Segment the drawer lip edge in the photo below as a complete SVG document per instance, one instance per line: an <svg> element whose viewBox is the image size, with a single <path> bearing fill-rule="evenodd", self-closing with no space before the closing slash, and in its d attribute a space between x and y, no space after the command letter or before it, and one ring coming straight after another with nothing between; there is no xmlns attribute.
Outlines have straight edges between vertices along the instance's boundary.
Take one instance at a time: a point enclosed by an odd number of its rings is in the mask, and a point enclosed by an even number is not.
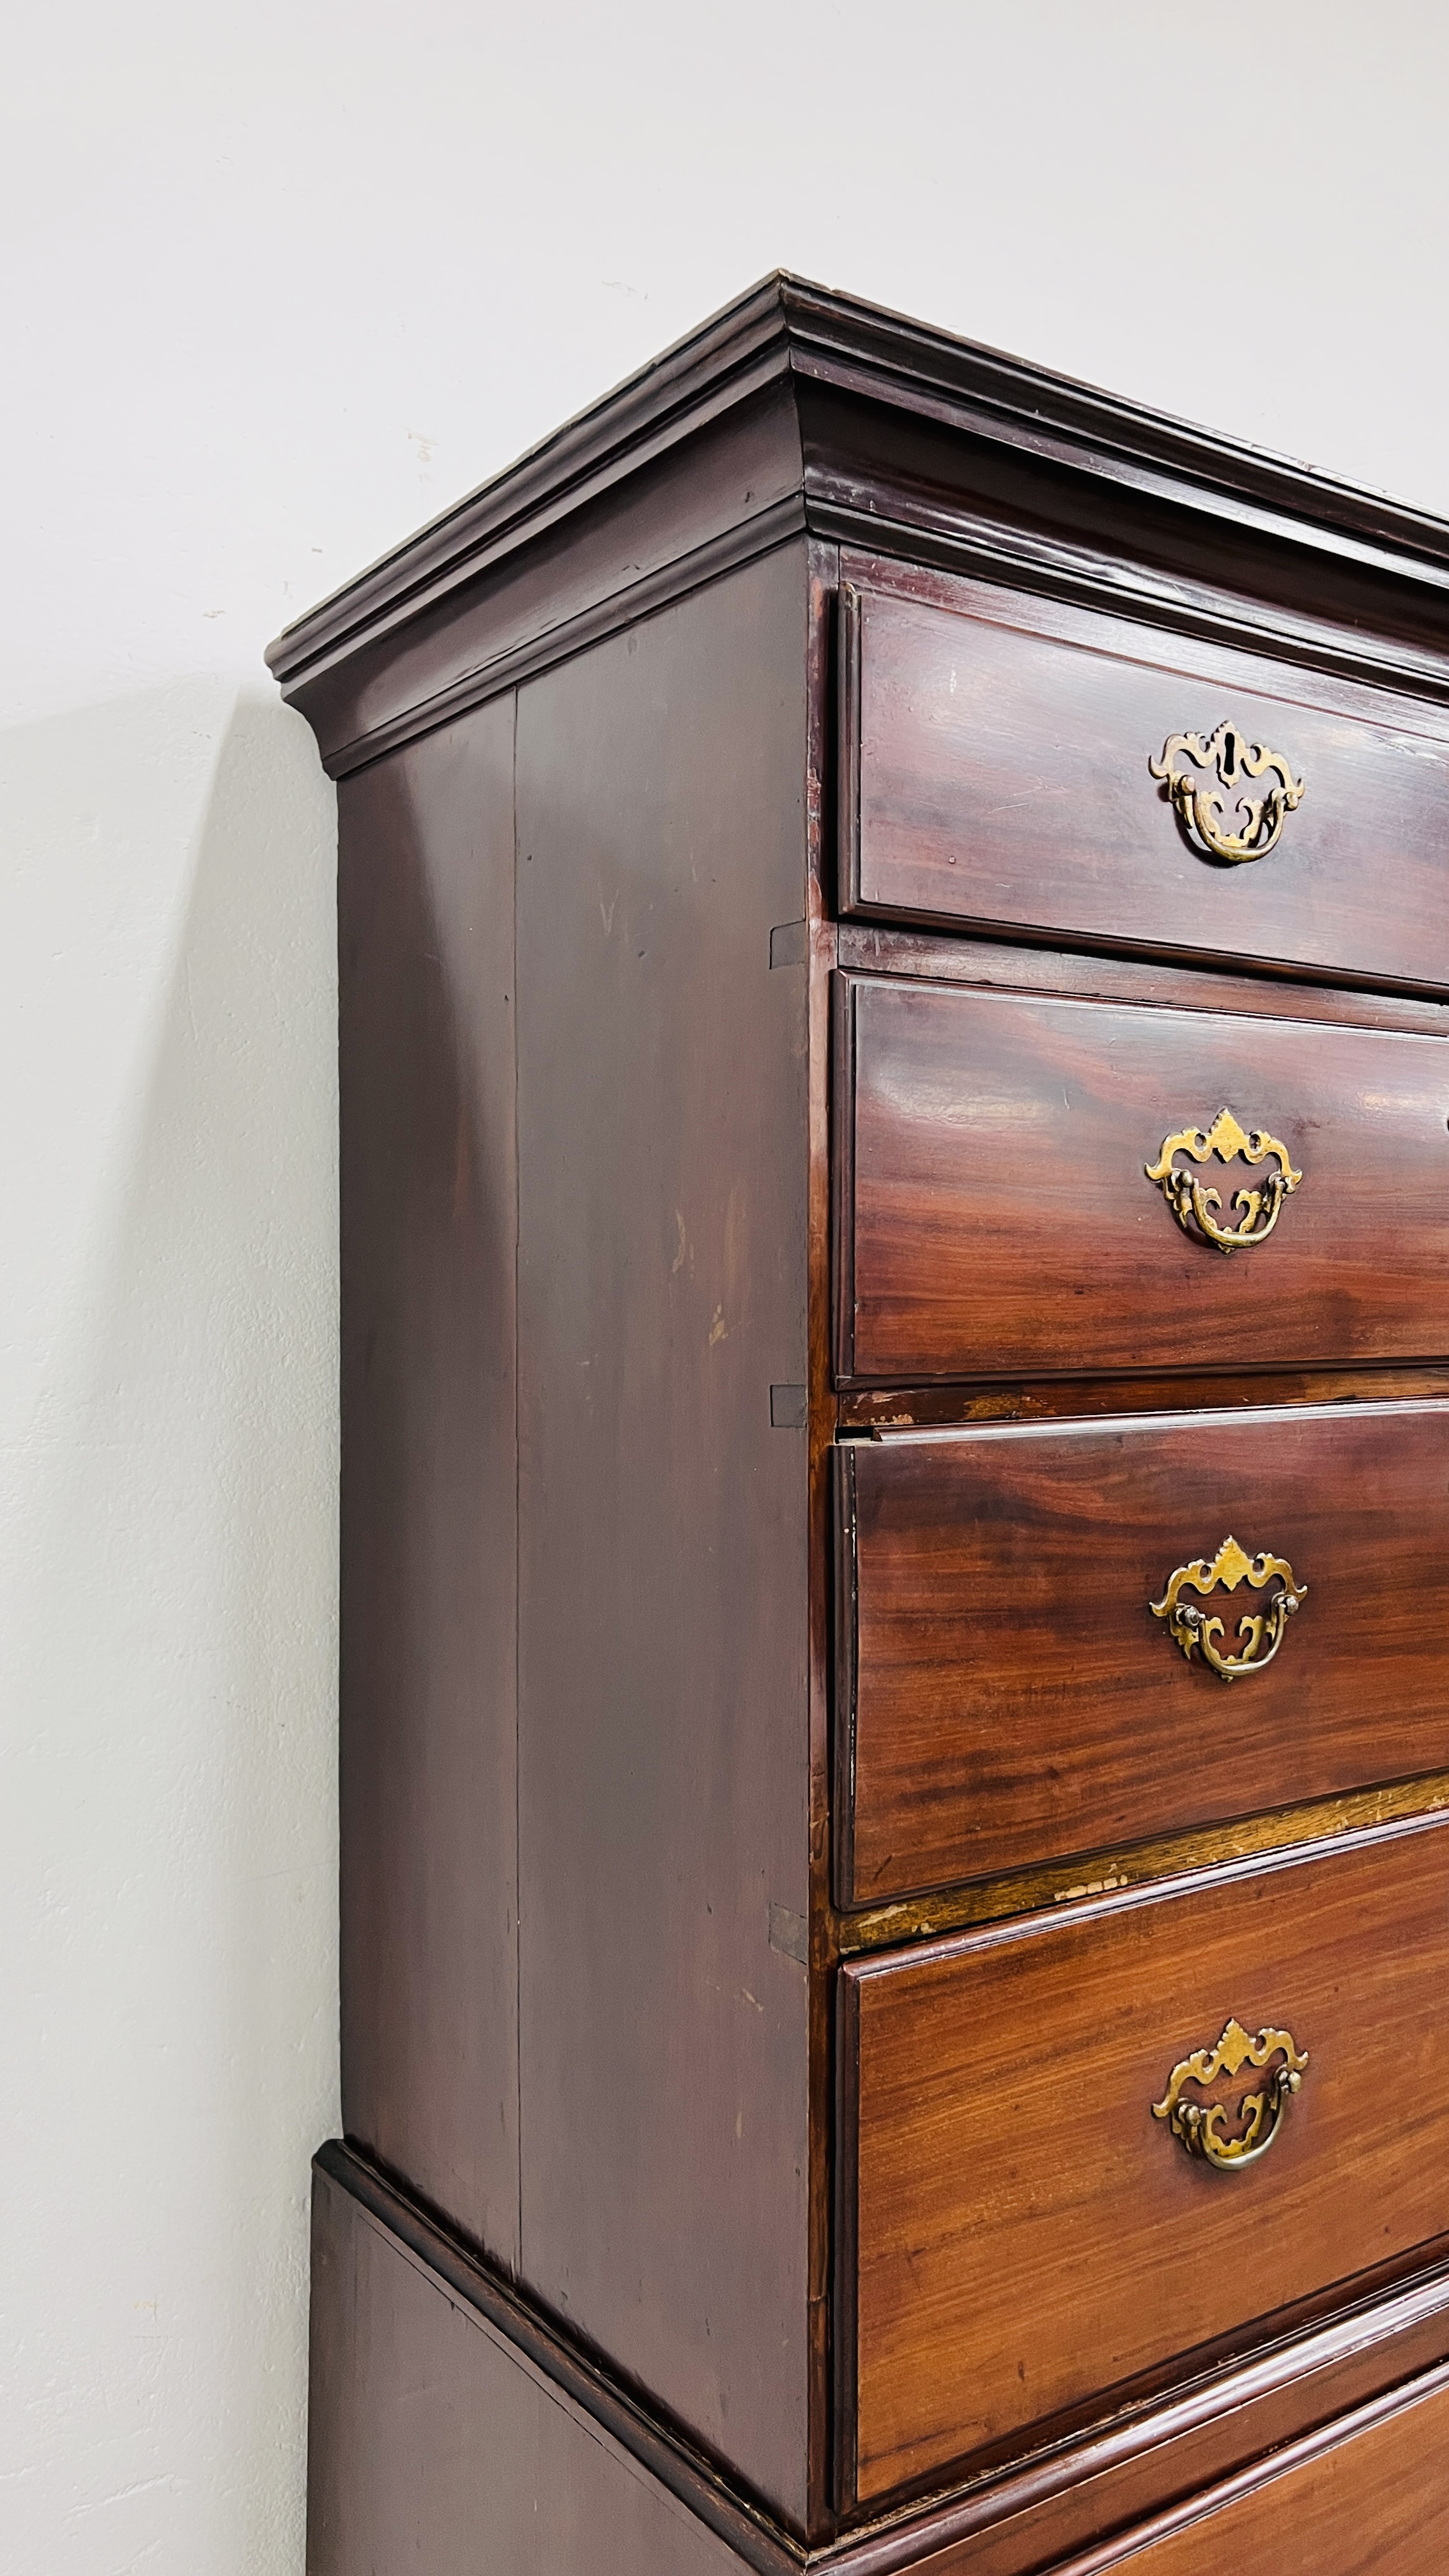
<svg viewBox="0 0 1449 2576"><path fill-rule="evenodd" d="M1246 1405L1229 1401L1218 1406L1110 1411L1009 1420L903 1426L875 1425L867 1436L835 1441L836 1449L879 1454L893 1450L964 1442L1070 1438L1102 1431L1114 1437L1132 1428L1183 1428L1245 1420L1265 1424L1390 1417L1449 1411L1449 1386L1442 1395L1355 1396L1351 1401L1312 1399L1299 1402ZM1389 1365L1445 1366L1432 1358L1421 1363L1393 1363Z"/></svg>
<svg viewBox="0 0 1449 2576"><path fill-rule="evenodd" d="M1106 2576L1155 2544L1196 2526L1230 2504L1263 2492L1287 2475L1449 2389L1449 2361L1435 2363L1277 2449L1271 2449L1244 2468L1060 2563L1052 2576Z"/></svg>
<svg viewBox="0 0 1449 2576"><path fill-rule="evenodd" d="M945 617L1015 634L1066 653L1084 653L1131 668L1148 669L1192 687L1243 693L1383 731L1411 732L1449 752L1449 709L1441 692L1411 685L1409 665L1377 662L1360 668L1348 654L1321 661L1311 657L1312 633L1294 626L1265 630L1240 626L1230 614L1238 595L1225 591L1211 594L1230 608L1210 631L1174 615L1143 617L1116 590L1085 601L1067 593L893 557L876 559L848 546L842 550L841 593L849 591L858 664L864 653L864 627L873 608L929 620ZM1251 663L1253 670L1223 674L1192 667L1194 649ZM1449 689L1449 655L1418 671ZM1361 635L1345 625L1316 640L1357 644ZM861 668L857 669L854 697L843 702L842 712L859 719ZM1351 710L1335 701L1335 690L1374 700Z"/></svg>
<svg viewBox="0 0 1449 2576"><path fill-rule="evenodd" d="M1111 1890L873 1952L842 1957L838 1969L842 1987L856 1988L910 1967L943 1965L1015 1942L1038 1938L1051 1929L1081 1926L1156 1904L1170 1904L1217 1890L1406 1841L1416 1835L1449 1830L1449 1810L1443 1807L1269 1850L1230 1858L1116 1890Z"/></svg>
<svg viewBox="0 0 1449 2576"><path fill-rule="evenodd" d="M1069 1892L1049 1891L1052 1919L1059 1919L1064 1905L1112 1894L1134 1866L1140 1874L1129 1882L1145 1889L1188 1877L1197 1886L1228 1860L1263 1861L1278 1852L1349 1848L1379 1824L1449 1816L1449 1771L1435 1770L1369 1783L1328 1796L1214 1822L1185 1832L1123 1841L1086 1851L1049 1854L1039 1863L972 1877L963 1876L837 1908L836 1938L839 1961L920 1947L929 1941L1049 1911L1044 1898L1025 1891L1055 1877L1084 1882ZM962 1909L959 1921L896 1923L892 1918L955 1906ZM1262 1828L1251 1846L1233 1851L1208 1849L1219 1838L1247 1833ZM1206 1847L1190 1858L1182 1850L1189 1842ZM1361 1803L1364 1813L1343 1813ZM1380 1814L1366 1811L1376 1801Z"/></svg>
<svg viewBox="0 0 1449 2576"><path fill-rule="evenodd" d="M1265 2343L1246 2360L1225 2364L1074 2436L957 2482L945 2495L874 2501L862 2508L873 2520L845 2534L812 2565L851 2576L909 2576L919 2553L945 2549L1094 2477L1297 2383L1310 2381L1442 2317L1445 2354L1363 2402L1373 2406L1426 2375L1449 2370L1449 2259L1442 2257L1396 2285L1347 2304L1335 2314ZM1350 2420L1355 2408L1331 2414L1301 2439L1309 2440ZM1279 2453L1270 2449L1252 2458L1240 2475L1249 2475ZM1076 2561L1068 2561L1051 2576L1068 2576Z"/></svg>

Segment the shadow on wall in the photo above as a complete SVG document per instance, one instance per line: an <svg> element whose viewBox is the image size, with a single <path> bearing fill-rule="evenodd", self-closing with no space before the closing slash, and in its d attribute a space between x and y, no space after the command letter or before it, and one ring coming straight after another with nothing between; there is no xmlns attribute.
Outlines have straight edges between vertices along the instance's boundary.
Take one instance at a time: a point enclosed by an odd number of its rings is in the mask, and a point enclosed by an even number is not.
<svg viewBox="0 0 1449 2576"><path fill-rule="evenodd" d="M0 2563L53 2576L289 2576L302 2568L308 2155L337 2124L335 1900L336 1223L334 814L308 732L270 696L190 683L0 739L0 1051L7 1102L0 1344L0 1668L4 1674L0 1929L8 1969L0 2002L0 2188L10 2225L0 2378L19 2419L0 2430Z"/></svg>

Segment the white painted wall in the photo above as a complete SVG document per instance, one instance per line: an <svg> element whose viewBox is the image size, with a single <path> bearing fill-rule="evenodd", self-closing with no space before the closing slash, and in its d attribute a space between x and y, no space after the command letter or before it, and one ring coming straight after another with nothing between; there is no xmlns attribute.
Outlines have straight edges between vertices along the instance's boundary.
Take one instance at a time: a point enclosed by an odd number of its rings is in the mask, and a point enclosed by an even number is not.
<svg viewBox="0 0 1449 2576"><path fill-rule="evenodd" d="M226 11L179 0L61 1L8 19L0 100L4 364L0 790L0 1730L0 2566L18 2576L295 2576L301 2568L306 2157L336 2121L333 1748L335 1407L331 795L259 659L284 621L769 267L783 264L1449 512L1449 345L1443 327L1449 21L1431 0L1011 1L736 0L729 8L445 0L260 0Z"/></svg>

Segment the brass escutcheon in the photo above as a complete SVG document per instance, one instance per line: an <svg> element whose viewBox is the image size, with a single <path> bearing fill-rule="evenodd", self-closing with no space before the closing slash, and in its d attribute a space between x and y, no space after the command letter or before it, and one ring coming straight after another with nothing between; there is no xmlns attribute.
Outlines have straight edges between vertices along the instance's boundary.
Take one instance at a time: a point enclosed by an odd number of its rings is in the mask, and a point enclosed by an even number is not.
<svg viewBox="0 0 1449 2576"><path fill-rule="evenodd" d="M1264 2027L1254 2039L1235 2018L1230 2018L1216 2047L1194 2052L1173 2068L1164 2099L1152 2106L1152 2117L1167 2121L1189 2155L1200 2156L1221 2171L1241 2171L1264 2155L1277 2134L1288 2101L1298 2090L1309 2059L1286 2030ZM1206 2106L1181 2099L1184 2084L1209 2085L1223 2072L1234 2077L1246 2066L1264 2070L1275 2057L1280 2059L1262 2090L1244 2097L1237 2112L1246 2125L1237 2137L1226 2134L1227 2108L1222 2102Z"/></svg>
<svg viewBox="0 0 1449 2576"><path fill-rule="evenodd" d="M1265 1671L1278 1651L1288 1619L1299 1607L1309 1587L1296 1581L1289 1561L1264 1551L1251 1559L1231 1535L1223 1542L1211 1564L1200 1559L1173 1571L1161 1600L1148 1603L1153 1616L1168 1623L1169 1631L1189 1662L1200 1651L1205 1663L1226 1682ZM1262 1614L1245 1614L1238 1626L1239 1652L1223 1653L1215 1641L1224 1635L1224 1621L1180 1599L1187 1588L1206 1598L1220 1585L1231 1593L1243 1579L1259 1591L1274 1578L1281 1578L1282 1588L1273 1594Z"/></svg>
<svg viewBox="0 0 1449 2576"><path fill-rule="evenodd" d="M1234 720L1224 719L1209 738L1186 732L1169 736L1160 755L1149 761L1149 775L1167 785L1169 796L1185 832L1203 854L1224 863L1237 864L1258 859L1272 849L1281 833L1285 816L1302 802L1306 781L1295 778L1288 762L1262 744L1250 744ZM1256 798L1240 791L1243 779L1268 779L1263 794ZM1244 823L1241 831L1230 830L1224 818L1228 797ZM1217 788L1207 782L1215 776Z"/></svg>
<svg viewBox="0 0 1449 2576"><path fill-rule="evenodd" d="M1304 1175L1293 1167L1287 1148L1263 1129L1245 1130L1230 1109L1223 1107L1207 1130L1187 1127L1165 1137L1157 1162L1143 1166L1145 1176L1159 1186L1184 1232L1191 1234L1194 1222L1202 1239L1225 1254L1262 1243L1273 1232L1286 1197L1296 1190ZM1266 1174L1263 1188L1244 1187L1233 1192L1231 1204L1239 1222L1225 1227L1213 1213L1223 1206L1219 1190L1206 1187L1202 1179L1175 1163L1179 1153L1202 1165L1215 1156L1225 1165L1239 1158L1251 1168L1275 1159L1279 1169Z"/></svg>

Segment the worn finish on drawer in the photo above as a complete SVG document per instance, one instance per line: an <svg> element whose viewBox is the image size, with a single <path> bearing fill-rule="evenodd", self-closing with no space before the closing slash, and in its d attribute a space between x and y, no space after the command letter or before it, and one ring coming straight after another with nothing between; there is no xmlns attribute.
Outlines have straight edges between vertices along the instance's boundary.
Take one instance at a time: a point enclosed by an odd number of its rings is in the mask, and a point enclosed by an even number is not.
<svg viewBox="0 0 1449 2576"><path fill-rule="evenodd" d="M1388 2400L1379 2401L1173 2512L1069 2561L1057 2576L1101 2576L1128 2567L1134 2576L1201 2576L1209 2566L1239 2576L1284 2576L1284 2570L1312 2570L1312 2576L1424 2576L1449 2564L1449 2386L1441 2369Z"/></svg>
<svg viewBox="0 0 1449 2576"><path fill-rule="evenodd" d="M991 1428L853 1443L836 1451L840 1535L840 1900L860 1905L1073 1853L1089 1852L1449 1767L1449 1649L1437 1608L1449 1546L1449 1405L1430 1402L1252 1409L1233 1413ZM1261 1667L1224 1680L1196 1647L1189 1658L1151 1608L1178 1567L1213 1559L1227 1538L1285 1560L1305 1596ZM1183 1601L1225 1624L1212 1643L1219 1656L1241 1652L1240 1626L1287 1588L1276 1574L1257 1587L1228 1564L1209 1594L1188 1586Z"/></svg>
<svg viewBox="0 0 1449 2576"><path fill-rule="evenodd" d="M984 616L871 591L846 595L845 905L848 910L1061 934L1159 953L1208 954L1428 988L1449 983L1449 735L1436 707L1376 690L1325 689L1312 676L1112 620L976 592ZM1263 856L1224 865L1198 844L1148 766L1179 733L1209 739L1223 721L1282 759L1302 797ZM1245 835L1241 797L1261 798L1278 773L1221 782L1215 765L1187 762L1188 775L1219 798L1218 829Z"/></svg>
<svg viewBox="0 0 1449 2576"><path fill-rule="evenodd" d="M1449 2228L1449 2058L1441 2032L1449 1965L1449 1827L1396 1827L1348 1847L1085 1905L840 1971L842 2433L846 2484L865 2500L1047 2421L1421 2246ZM1178 2061L1215 2045L1234 2017L1250 2033L1284 2029L1309 2062L1266 2155L1232 2173L1190 2155L1153 2112ZM1264 2079L1244 2069L1230 2089L1237 2102Z"/></svg>
<svg viewBox="0 0 1449 2576"><path fill-rule="evenodd" d="M1449 1042L1437 1036L840 976L837 991L837 1369L843 1380L874 1383L1164 1369L1221 1370L1434 1358L1449 1352ZM1221 1110L1281 1145L1296 1176L1265 1239L1224 1252L1175 1216L1161 1185L1145 1177L1169 1138L1187 1129L1208 1137ZM1212 1222L1242 1229L1238 1194L1286 1177L1272 1154L1257 1163L1214 1149L1202 1160L1179 1148L1172 1168L1218 1194Z"/></svg>

